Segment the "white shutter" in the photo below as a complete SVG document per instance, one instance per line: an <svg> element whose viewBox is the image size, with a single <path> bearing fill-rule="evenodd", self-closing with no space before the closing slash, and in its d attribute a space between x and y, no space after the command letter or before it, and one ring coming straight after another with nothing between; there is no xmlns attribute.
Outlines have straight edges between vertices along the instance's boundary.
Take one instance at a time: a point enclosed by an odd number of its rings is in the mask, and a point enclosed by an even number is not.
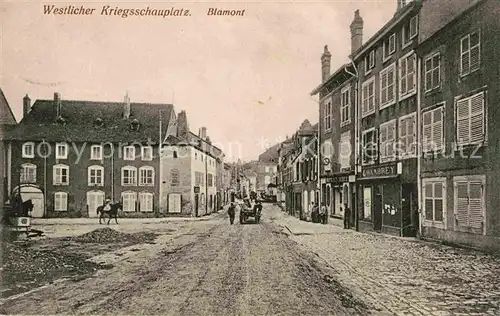
<svg viewBox="0 0 500 316"><path fill-rule="evenodd" d="M416 126L415 121L416 117L417 116L413 115L406 119L407 127L407 151L410 155L414 155L416 154L415 135Z"/></svg>
<svg viewBox="0 0 500 316"><path fill-rule="evenodd" d="M380 152L380 156L382 160L385 160L387 157L387 143L386 145L387 139L387 125L381 125L380 128L380 146L381 144Z"/></svg>
<svg viewBox="0 0 500 316"><path fill-rule="evenodd" d="M479 31L474 33L470 34L470 43L469 41L470 49L470 71L475 70L479 68L480 66L480 35Z"/></svg>
<svg viewBox="0 0 500 316"><path fill-rule="evenodd" d="M408 86L407 91L414 90L416 86L416 57L414 53L413 55L409 57L407 62L408 68L408 79L407 84Z"/></svg>
<svg viewBox="0 0 500 316"><path fill-rule="evenodd" d="M481 182L470 182L469 185L469 203L468 207L469 211L469 227L481 229L483 226L483 198L482 200L483 194L483 186Z"/></svg>
<svg viewBox="0 0 500 316"><path fill-rule="evenodd" d="M475 95L471 97L470 102L470 109L471 113L470 124L470 141L474 143L475 142L479 142L485 139L485 131L484 108L484 92Z"/></svg>
<svg viewBox="0 0 500 316"><path fill-rule="evenodd" d="M469 219L468 216L468 182L457 182L455 187L456 193L456 204L455 209L457 225L459 226L463 226L467 227Z"/></svg>
<svg viewBox="0 0 500 316"><path fill-rule="evenodd" d="M407 88L407 82L406 73L407 75L406 68L407 60L404 58L400 60L399 68L400 66L400 77L399 75L400 81L400 94L406 94Z"/></svg>
<svg viewBox="0 0 500 316"><path fill-rule="evenodd" d="M431 146L433 139L433 130L432 117L433 111L429 111L424 113L423 114L423 151L427 151L431 150Z"/></svg>
<svg viewBox="0 0 500 316"><path fill-rule="evenodd" d="M368 112L368 85L365 85L363 88L362 95L363 93L362 100L362 114Z"/></svg>
<svg viewBox="0 0 500 316"><path fill-rule="evenodd" d="M407 138L407 120L405 119L403 119L399 121L399 134L400 144L401 156L407 155L406 154L408 149Z"/></svg>
<svg viewBox="0 0 500 316"><path fill-rule="evenodd" d="M390 123L387 127L387 138L386 153L388 158L392 159L394 155L394 142L396 135L396 128L395 119L394 121Z"/></svg>
<svg viewBox="0 0 500 316"><path fill-rule="evenodd" d="M388 75L387 71L381 74L380 83L380 99L381 97L380 103L383 105L387 103L388 101Z"/></svg>
<svg viewBox="0 0 500 316"><path fill-rule="evenodd" d="M368 106L368 111L373 111L375 106L374 101L375 103L374 97L375 99L374 95L375 91L374 90L375 81L372 81L368 86L369 101Z"/></svg>
<svg viewBox="0 0 500 316"><path fill-rule="evenodd" d="M470 71L469 64L470 66L469 51L470 47L469 46L469 36L467 36L461 39L461 73L464 74L468 73Z"/></svg>
<svg viewBox="0 0 500 316"><path fill-rule="evenodd" d="M396 92L395 87L396 87L395 82L395 66L393 65L390 69L387 76L388 83L387 86L387 95L388 102L390 102L394 101L395 96Z"/></svg>
<svg viewBox="0 0 500 316"><path fill-rule="evenodd" d="M437 109L432 112L432 137L431 139L433 143L435 149L440 149L443 145L444 140L443 139L443 127L444 111L444 107L442 107Z"/></svg>
<svg viewBox="0 0 500 316"><path fill-rule="evenodd" d="M469 109L470 111L469 103L469 99L464 99L457 101L456 109L457 123L457 144L468 144L470 141L470 124Z"/></svg>

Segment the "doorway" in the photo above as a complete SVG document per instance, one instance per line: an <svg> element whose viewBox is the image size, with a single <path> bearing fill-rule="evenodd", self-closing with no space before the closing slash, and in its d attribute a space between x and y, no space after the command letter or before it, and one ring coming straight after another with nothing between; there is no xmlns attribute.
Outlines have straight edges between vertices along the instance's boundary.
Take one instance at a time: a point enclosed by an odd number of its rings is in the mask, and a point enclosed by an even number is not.
<svg viewBox="0 0 500 316"><path fill-rule="evenodd" d="M88 213L88 217L90 218L94 218L99 216L97 213L97 208L100 206L104 205L104 200L105 194L103 191L97 190L99 191L91 191L87 192L86 197L87 201Z"/></svg>
<svg viewBox="0 0 500 316"><path fill-rule="evenodd" d="M194 205L195 217L198 217L199 215L199 194L196 193L195 196L194 201Z"/></svg>
<svg viewBox="0 0 500 316"><path fill-rule="evenodd" d="M402 211L402 237L416 237L419 225L419 221L418 206L416 205L417 187L415 184L408 183L406 184L402 184L402 199L401 203Z"/></svg>
<svg viewBox="0 0 500 316"><path fill-rule="evenodd" d="M373 220L374 230L378 232L382 231L382 203L383 205L382 195L380 192L376 192L374 198L374 216Z"/></svg>
<svg viewBox="0 0 500 316"><path fill-rule="evenodd" d="M38 187L32 186L25 186L21 185L20 190L21 197L22 201L28 201L30 198L34 206L32 211L31 216L35 218L42 218L44 215L44 195L42 191ZM16 191L20 188L18 187L13 190Z"/></svg>

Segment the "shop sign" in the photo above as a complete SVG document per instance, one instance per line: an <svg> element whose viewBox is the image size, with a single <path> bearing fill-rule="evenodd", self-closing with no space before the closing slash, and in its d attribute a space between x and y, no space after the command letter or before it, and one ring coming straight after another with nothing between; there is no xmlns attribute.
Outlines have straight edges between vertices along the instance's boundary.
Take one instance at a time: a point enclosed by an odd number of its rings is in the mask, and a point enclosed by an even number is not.
<svg viewBox="0 0 500 316"><path fill-rule="evenodd" d="M371 167L367 167L362 169L362 177L365 178L374 178L385 177L396 176L398 173L396 164L392 164L390 165Z"/></svg>
<svg viewBox="0 0 500 316"><path fill-rule="evenodd" d="M326 181L324 182L329 183L342 183L349 182L349 175L343 175L341 176L335 176L325 179Z"/></svg>

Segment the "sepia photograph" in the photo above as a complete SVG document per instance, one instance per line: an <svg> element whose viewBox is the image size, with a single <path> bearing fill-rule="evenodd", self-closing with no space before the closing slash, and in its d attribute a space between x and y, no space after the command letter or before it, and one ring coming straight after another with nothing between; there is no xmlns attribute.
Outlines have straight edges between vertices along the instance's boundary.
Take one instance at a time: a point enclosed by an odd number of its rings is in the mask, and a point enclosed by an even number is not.
<svg viewBox="0 0 500 316"><path fill-rule="evenodd" d="M296 316L407 315L411 316L500 315L500 0L218 0L186 1L64 0L41 1L0 0L0 315L41 315Z"/></svg>

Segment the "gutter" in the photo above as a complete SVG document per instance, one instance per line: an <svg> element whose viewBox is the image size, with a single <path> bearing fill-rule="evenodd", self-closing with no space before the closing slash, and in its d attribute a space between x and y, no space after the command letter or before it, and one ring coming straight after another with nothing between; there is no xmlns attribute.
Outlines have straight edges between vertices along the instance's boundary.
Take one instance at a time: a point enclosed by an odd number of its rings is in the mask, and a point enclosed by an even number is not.
<svg viewBox="0 0 500 316"><path fill-rule="evenodd" d="M355 146L354 161L354 172L355 180L357 180L358 175L358 171L360 151L360 144L359 140L360 126L359 128L360 120L358 119L359 115L359 100L360 96L359 89L360 91L359 73L354 61L351 58L351 62L355 72L353 75L356 80L355 84L354 93L355 91L354 104L355 109L354 118L355 123L354 126L354 142ZM358 202L359 196L358 198L359 191L355 181L354 183L355 197L355 205L351 205L351 211L354 212L355 230L359 232L359 217Z"/></svg>

